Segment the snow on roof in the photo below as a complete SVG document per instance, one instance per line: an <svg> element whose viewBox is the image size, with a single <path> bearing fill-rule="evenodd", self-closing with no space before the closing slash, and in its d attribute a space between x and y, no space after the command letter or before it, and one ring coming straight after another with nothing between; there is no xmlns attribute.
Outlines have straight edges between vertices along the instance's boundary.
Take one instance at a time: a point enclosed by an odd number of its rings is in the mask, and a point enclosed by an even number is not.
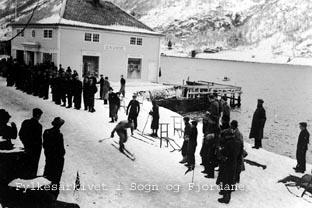
<svg viewBox="0 0 312 208"><path fill-rule="evenodd" d="M88 27L100 29L117 31L128 32L141 33L146 34L157 35L161 35L161 33L156 32L147 30L145 29L133 27L121 25L102 25L86 23L77 21L69 20L62 18L59 23L59 24L63 25L62 24L71 26Z"/></svg>
<svg viewBox="0 0 312 208"><path fill-rule="evenodd" d="M73 26L85 27L89 27L101 29L130 32L149 34L156 35L162 35L154 31L149 27L144 24L112 3L107 1L100 1L100 5L95 5L92 0L56 0L52 2L47 1L39 5L35 12L30 24L61 24ZM13 25L26 24L30 17L31 13L19 18Z"/></svg>

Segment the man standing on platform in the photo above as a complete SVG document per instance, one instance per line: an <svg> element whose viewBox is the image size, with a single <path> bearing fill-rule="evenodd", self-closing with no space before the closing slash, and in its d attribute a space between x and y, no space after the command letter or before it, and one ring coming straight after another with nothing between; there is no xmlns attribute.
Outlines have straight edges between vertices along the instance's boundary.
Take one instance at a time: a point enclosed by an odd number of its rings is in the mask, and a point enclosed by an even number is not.
<svg viewBox="0 0 312 208"><path fill-rule="evenodd" d="M129 102L126 113L128 116L128 120L129 122L133 122L134 124L134 128L136 131L137 127L137 118L140 111L140 103L136 100L137 96L137 95L134 94L133 97L133 99Z"/></svg>
<svg viewBox="0 0 312 208"><path fill-rule="evenodd" d="M294 169L296 172L303 173L306 171L306 153L308 148L309 140L309 133L307 130L307 123L305 122L300 122L299 125L301 131L299 135L297 146L296 157L297 161L297 165Z"/></svg>
<svg viewBox="0 0 312 208"><path fill-rule="evenodd" d="M263 147L262 146L263 130L265 125L266 119L266 113L264 107L263 109L263 105L264 101L262 99L258 99L257 109L256 110L253 115L252 123L249 138L254 138L255 140L255 144L252 148L258 149Z"/></svg>
<svg viewBox="0 0 312 208"><path fill-rule="evenodd" d="M41 109L37 108L33 109L33 115L31 119L25 120L22 124L19 134L21 140L24 146L25 151L27 160L27 172L26 177L29 178L33 178L37 176L38 166L41 153L42 145L42 126L39 122L40 119L42 114L43 113Z"/></svg>

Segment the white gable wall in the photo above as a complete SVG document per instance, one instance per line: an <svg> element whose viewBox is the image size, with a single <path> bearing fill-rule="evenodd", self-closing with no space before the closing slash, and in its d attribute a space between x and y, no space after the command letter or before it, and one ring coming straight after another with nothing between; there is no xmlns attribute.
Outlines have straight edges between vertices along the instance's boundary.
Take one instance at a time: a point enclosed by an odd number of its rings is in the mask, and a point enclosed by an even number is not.
<svg viewBox="0 0 312 208"><path fill-rule="evenodd" d="M141 80L158 81L158 75L160 52L160 37L158 36L144 35L120 32L74 27L60 26L60 62L64 68L70 66L73 70L77 70L80 76L82 75L83 63L82 59L83 55L99 56L99 73L109 77L110 80L116 81L120 79L120 75L123 74L127 79L128 63L128 58L142 58ZM100 38L99 42L92 42L85 41L85 32L100 34ZM138 37L143 39L143 45L130 45L130 37Z"/></svg>

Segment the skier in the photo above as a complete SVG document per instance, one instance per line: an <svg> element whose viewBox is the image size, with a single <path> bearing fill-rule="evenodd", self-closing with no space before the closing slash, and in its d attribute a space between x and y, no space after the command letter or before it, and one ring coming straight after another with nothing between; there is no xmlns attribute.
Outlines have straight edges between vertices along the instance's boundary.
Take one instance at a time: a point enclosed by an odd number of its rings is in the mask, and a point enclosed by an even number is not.
<svg viewBox="0 0 312 208"><path fill-rule="evenodd" d="M127 132L127 128L130 128L132 133L133 131L134 126L133 123L125 120L126 121L120 121L116 126L111 133L111 138L115 137L114 136L114 133L117 132L117 134L119 137L119 148L120 152L124 152L124 143L127 141L128 137Z"/></svg>

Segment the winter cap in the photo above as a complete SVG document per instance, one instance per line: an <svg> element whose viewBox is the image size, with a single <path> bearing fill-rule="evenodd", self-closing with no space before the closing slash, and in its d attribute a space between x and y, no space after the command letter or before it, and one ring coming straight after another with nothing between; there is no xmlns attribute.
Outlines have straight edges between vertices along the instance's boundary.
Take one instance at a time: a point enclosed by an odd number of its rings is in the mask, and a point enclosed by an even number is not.
<svg viewBox="0 0 312 208"><path fill-rule="evenodd" d="M300 122L299 125L305 128L307 127L307 123L305 122Z"/></svg>
<svg viewBox="0 0 312 208"><path fill-rule="evenodd" d="M192 125L197 126L198 122L195 120L191 122Z"/></svg>
<svg viewBox="0 0 312 208"><path fill-rule="evenodd" d="M238 126L238 122L236 120L232 120L230 124L232 126L230 127L237 128Z"/></svg>
<svg viewBox="0 0 312 208"><path fill-rule="evenodd" d="M263 104L264 103L263 99L258 99L258 103Z"/></svg>
<svg viewBox="0 0 312 208"><path fill-rule="evenodd" d="M42 113L43 113L41 109L37 108L34 108L33 111L33 116L38 115L42 115Z"/></svg>
<svg viewBox="0 0 312 208"><path fill-rule="evenodd" d="M55 127L60 127L66 122L64 120L59 117L58 117L54 118L54 119L51 124Z"/></svg>
<svg viewBox="0 0 312 208"><path fill-rule="evenodd" d="M190 118L189 117L185 117L182 119L186 122L189 122Z"/></svg>
<svg viewBox="0 0 312 208"><path fill-rule="evenodd" d="M11 117L8 112L4 109L0 109L0 120L3 121L7 120L7 119L11 118Z"/></svg>

